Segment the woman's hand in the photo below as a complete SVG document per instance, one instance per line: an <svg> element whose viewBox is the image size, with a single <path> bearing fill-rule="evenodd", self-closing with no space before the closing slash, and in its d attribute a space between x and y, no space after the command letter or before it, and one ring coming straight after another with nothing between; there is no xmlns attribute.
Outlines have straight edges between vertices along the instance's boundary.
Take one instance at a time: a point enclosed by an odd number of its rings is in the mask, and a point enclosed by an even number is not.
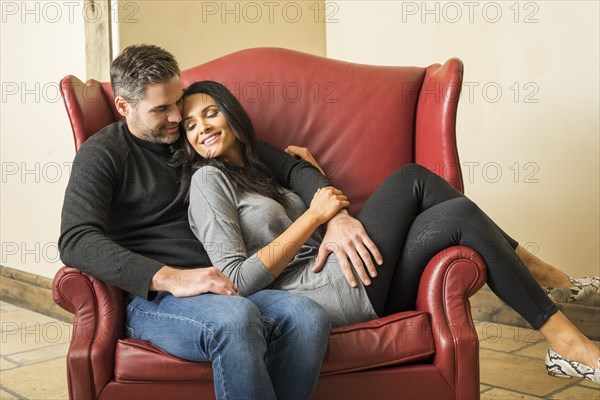
<svg viewBox="0 0 600 400"><path fill-rule="evenodd" d="M333 187L325 187L317 190L312 200L308 211L316 217L320 225L328 221L342 209L349 206L349 202L346 196L340 190Z"/></svg>
<svg viewBox="0 0 600 400"><path fill-rule="evenodd" d="M314 166L324 175L326 175L322 168L320 166L312 155L307 148L303 147L296 146L290 145L284 151L292 156L296 156L310 163Z"/></svg>

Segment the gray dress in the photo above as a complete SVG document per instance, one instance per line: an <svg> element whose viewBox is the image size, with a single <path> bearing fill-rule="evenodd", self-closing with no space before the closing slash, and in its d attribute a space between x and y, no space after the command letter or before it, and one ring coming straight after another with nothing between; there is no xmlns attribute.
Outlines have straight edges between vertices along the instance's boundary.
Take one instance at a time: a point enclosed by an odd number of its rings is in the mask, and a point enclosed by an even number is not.
<svg viewBox="0 0 600 400"><path fill-rule="evenodd" d="M241 296L248 296L261 289L276 289L300 293L319 303L329 315L334 327L347 325L377 318L361 282L357 278L358 286L354 289L348 284L334 255L330 254L322 271L318 273L311 272L322 238L317 232L308 240L276 280L257 256L257 251L272 242L293 223L307 208L298 195L286 190L289 205L285 207L272 199L255 193L243 193L217 168L205 165L193 175L190 190L189 222L193 232L203 245L213 265L220 269L237 287Z"/></svg>

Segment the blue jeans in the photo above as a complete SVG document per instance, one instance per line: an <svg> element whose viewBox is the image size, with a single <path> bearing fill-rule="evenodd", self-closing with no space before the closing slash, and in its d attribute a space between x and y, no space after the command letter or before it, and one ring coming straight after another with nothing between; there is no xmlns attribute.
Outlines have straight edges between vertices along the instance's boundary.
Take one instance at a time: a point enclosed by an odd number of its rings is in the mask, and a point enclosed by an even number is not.
<svg viewBox="0 0 600 400"><path fill-rule="evenodd" d="M318 304L301 295L275 290L264 290L247 297L206 294L192 297L178 298L161 291L154 300L149 301L136 297L130 298L126 310L126 333L128 337L149 341L169 353L181 358L193 361L212 361L215 391L217 399L310 399L317 382L322 361L328 342L331 325L326 313Z"/></svg>

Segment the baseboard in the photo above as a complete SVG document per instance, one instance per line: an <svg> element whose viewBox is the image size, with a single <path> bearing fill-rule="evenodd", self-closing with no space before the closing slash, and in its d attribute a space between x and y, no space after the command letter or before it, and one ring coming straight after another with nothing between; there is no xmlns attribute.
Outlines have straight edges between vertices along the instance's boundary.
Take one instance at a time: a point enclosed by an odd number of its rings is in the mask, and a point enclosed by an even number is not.
<svg viewBox="0 0 600 400"><path fill-rule="evenodd" d="M48 278L4 266L0 265L0 300L64 321L69 322L73 322L73 314L64 310L54 303L51 290L52 286L52 280Z"/></svg>
<svg viewBox="0 0 600 400"><path fill-rule="evenodd" d="M472 315L475 320L493 322L522 327L531 327L524 319L496 296L486 284L480 291L470 298ZM593 340L600 340L600 294L597 294L589 299L578 302L558 304L558 307L576 327L588 337Z"/></svg>
<svg viewBox="0 0 600 400"><path fill-rule="evenodd" d="M0 265L0 300L68 322L72 322L73 318L72 314L64 310L54 303L51 291L51 279ZM470 299L473 318L478 321L493 322L522 327L529 327L528 323L519 315L504 303L485 285L481 290ZM562 304L558 306L565 314L585 335L594 340L600 340L600 293L582 302Z"/></svg>

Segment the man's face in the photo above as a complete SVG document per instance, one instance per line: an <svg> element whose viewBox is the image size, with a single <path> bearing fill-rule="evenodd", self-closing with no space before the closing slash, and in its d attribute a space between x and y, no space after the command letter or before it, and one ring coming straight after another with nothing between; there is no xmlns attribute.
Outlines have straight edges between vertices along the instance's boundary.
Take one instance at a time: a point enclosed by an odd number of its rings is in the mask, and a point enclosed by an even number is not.
<svg viewBox="0 0 600 400"><path fill-rule="evenodd" d="M181 107L183 91L180 85L179 77L174 77L168 82L149 85L146 89L145 98L139 101L135 104L127 103L126 107L125 116L128 127L132 134L139 138L150 142L167 144L175 142L179 136L179 124L181 120Z"/></svg>

